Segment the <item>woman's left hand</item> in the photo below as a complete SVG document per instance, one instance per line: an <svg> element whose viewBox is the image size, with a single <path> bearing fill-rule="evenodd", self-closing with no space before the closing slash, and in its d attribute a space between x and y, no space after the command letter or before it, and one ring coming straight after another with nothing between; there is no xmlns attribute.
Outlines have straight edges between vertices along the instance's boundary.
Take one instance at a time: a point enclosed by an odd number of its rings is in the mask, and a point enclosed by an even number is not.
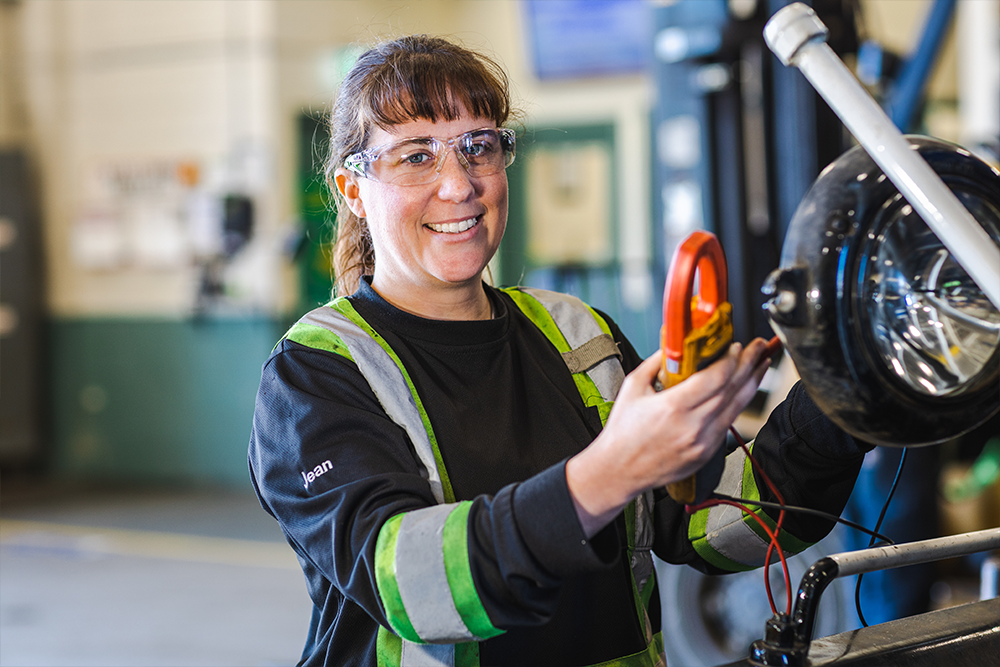
<svg viewBox="0 0 1000 667"><path fill-rule="evenodd" d="M569 460L566 467L567 483L585 532L590 537L603 527L634 497L647 490L684 479L698 471L724 442L726 430L751 400L769 364L763 357L767 341L756 339L743 348L740 344L733 344L724 357L671 388L656 393L652 385L661 364L662 352L656 352L626 377L604 430L587 449Z"/></svg>

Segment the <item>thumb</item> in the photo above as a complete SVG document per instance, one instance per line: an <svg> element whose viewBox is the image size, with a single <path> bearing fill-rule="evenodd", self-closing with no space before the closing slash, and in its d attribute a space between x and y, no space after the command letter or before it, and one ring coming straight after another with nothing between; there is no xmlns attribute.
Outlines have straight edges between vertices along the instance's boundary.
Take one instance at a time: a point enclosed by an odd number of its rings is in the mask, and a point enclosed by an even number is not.
<svg viewBox="0 0 1000 667"><path fill-rule="evenodd" d="M641 395L646 394L652 391L652 386L656 378L662 363L662 351L658 350L647 358L628 375L625 380L620 391L620 395Z"/></svg>

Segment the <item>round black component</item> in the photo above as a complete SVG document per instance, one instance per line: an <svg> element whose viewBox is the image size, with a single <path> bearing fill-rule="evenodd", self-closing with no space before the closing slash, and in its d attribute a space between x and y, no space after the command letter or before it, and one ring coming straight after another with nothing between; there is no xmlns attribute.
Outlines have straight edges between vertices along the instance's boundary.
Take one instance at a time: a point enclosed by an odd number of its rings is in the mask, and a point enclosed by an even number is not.
<svg viewBox="0 0 1000 667"><path fill-rule="evenodd" d="M765 305L774 328L786 346L811 397L828 416L856 438L878 445L910 446L940 443L973 429L1000 410L1000 314L861 146L846 152L822 172L800 204L792 220L782 250L781 267L770 275L762 290L770 297ZM907 138L1000 247L1000 173L959 146L926 137Z"/></svg>

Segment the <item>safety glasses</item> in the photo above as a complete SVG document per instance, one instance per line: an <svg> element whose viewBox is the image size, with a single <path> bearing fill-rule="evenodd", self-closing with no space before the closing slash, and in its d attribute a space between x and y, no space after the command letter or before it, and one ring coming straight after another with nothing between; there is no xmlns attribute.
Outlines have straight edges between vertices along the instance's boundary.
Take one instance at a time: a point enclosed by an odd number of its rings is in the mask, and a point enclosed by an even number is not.
<svg viewBox="0 0 1000 667"><path fill-rule="evenodd" d="M447 139L428 137L410 138L368 149L351 155L345 159L344 166L360 176L381 182L404 186L413 186L431 183L437 178L444 165L449 148L454 149L459 161L472 177L488 176L502 171L515 160L515 132L506 128L481 128Z"/></svg>

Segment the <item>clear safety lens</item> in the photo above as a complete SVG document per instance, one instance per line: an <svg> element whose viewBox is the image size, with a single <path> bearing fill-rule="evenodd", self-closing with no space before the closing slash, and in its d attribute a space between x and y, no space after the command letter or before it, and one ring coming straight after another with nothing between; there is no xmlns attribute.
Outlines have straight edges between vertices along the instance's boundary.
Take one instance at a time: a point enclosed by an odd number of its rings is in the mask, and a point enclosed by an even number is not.
<svg viewBox="0 0 1000 667"><path fill-rule="evenodd" d="M513 130L485 128L471 131L449 139L441 139L430 137L412 138L373 148L351 155L345 161L345 167L362 176L386 183L405 186L426 184L435 180L443 167L449 148L454 149L459 161L473 177L492 175L503 170L513 162L515 154L515 138Z"/></svg>

